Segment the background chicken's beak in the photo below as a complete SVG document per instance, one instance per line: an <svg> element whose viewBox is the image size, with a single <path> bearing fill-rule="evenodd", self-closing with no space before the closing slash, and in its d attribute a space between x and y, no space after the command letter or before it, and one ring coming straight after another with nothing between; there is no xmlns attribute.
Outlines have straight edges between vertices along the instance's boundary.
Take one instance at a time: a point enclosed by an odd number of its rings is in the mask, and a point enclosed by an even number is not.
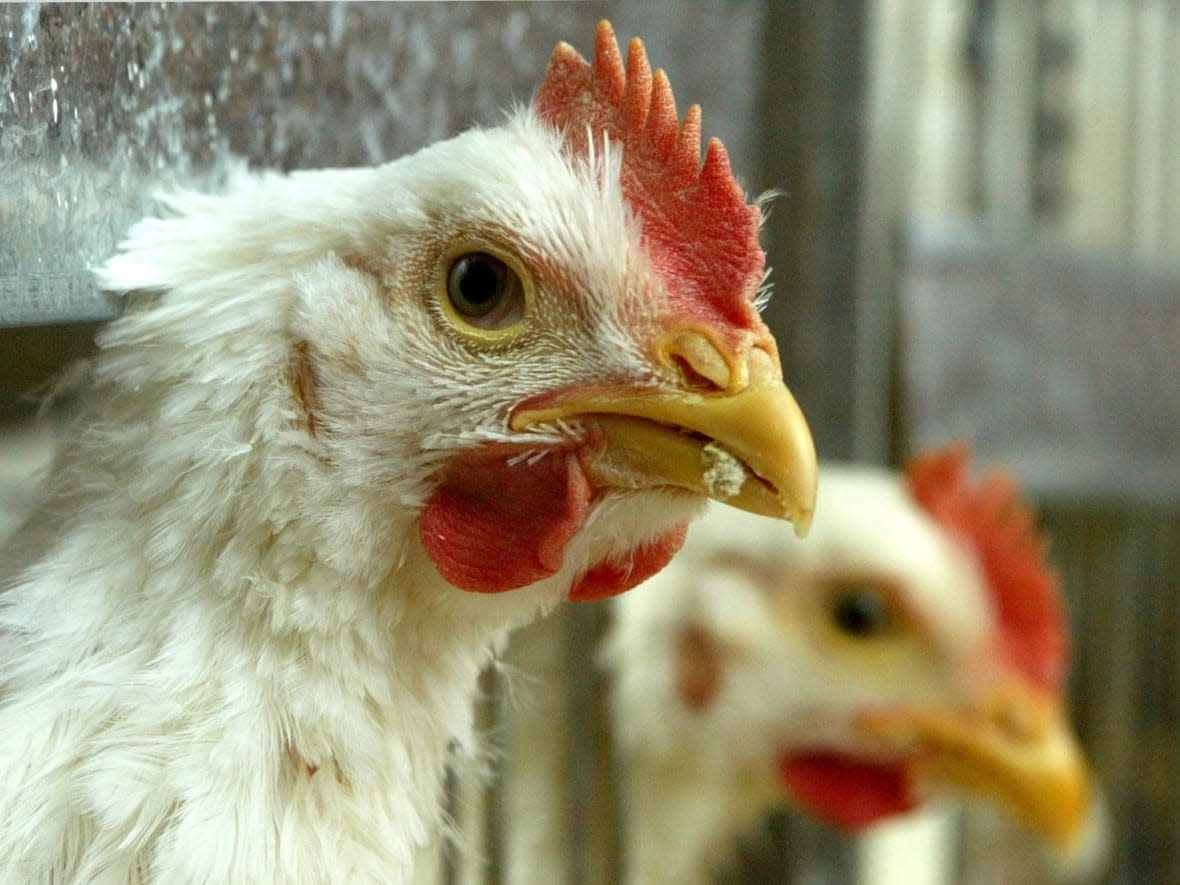
<svg viewBox="0 0 1180 885"><path fill-rule="evenodd" d="M1059 704L1022 690L994 694L986 707L965 711L913 711L875 713L860 722L863 732L875 740L908 745L914 761L909 769L917 788L943 786L994 801L1011 809L1030 829L1049 840L1058 850L1069 851L1081 836L1089 816L1093 793L1087 763Z"/></svg>

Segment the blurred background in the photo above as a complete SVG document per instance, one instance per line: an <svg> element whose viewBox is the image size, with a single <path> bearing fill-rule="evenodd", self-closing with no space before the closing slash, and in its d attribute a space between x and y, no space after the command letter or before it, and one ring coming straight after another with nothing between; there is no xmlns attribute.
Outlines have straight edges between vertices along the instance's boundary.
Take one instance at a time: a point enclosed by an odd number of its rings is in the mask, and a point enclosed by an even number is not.
<svg viewBox="0 0 1180 885"><path fill-rule="evenodd" d="M32 478L52 446L52 418L35 422L38 386L89 352L94 331L120 309L94 289L88 271L167 185L215 186L236 165L287 169L381 163L477 123L496 124L510 105L528 100L555 42L564 38L589 55L596 20L609 17L622 40L642 35L654 64L666 68L682 105L701 103L706 134L721 136L748 191L780 190L764 232L776 293L767 311L789 381L811 423L821 458L896 463L919 446L969 438L980 461L1010 464L1042 506L1068 596L1076 649L1071 693L1076 724L1105 789L1115 830L1108 883L1180 882L1180 353L1180 5L1168 0L718 0L621 2L456 4L0 5L0 534L12 526L35 496ZM766 835L744 850L732 882L1047 882L1023 837L984 814L945 811L852 840L785 813L766 821ZM572 759L552 807L567 820L569 885L618 881L617 839L610 834L611 750L602 721L602 677L585 663L569 668L568 723L555 733ZM510 826L498 795L507 772L477 795L456 776L452 812L483 850L443 855L437 866L444 882L513 882L503 847ZM592 606L567 610L568 661L588 662L607 613ZM511 753L501 675L491 673L482 717L490 744Z"/></svg>

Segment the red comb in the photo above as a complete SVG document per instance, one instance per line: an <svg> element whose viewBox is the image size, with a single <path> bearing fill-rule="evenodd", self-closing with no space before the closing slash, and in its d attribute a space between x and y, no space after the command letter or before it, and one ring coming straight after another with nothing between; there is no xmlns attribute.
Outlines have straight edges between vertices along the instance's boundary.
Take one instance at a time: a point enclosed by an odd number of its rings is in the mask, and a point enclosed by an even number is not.
<svg viewBox="0 0 1180 885"><path fill-rule="evenodd" d="M680 123L669 81L663 71L652 73L643 44L637 37L630 42L625 68L611 24L603 20L598 26L594 62L590 63L568 44L558 43L533 103L539 117L562 131L569 151L582 157L601 150L603 134L622 149L622 189L630 207L642 221L646 251L677 306L694 316L748 329L757 321L752 302L764 278L765 257L758 240L760 210L746 203L744 193L733 176L724 146L715 138L710 140L702 166L700 153L701 119L699 106L693 105Z"/></svg>
<svg viewBox="0 0 1180 885"><path fill-rule="evenodd" d="M1047 540L1036 530L1034 510L1019 499L1014 480L1004 472L995 471L976 484L967 482L968 448L964 444L920 454L906 467L910 494L934 519L966 543L976 555L992 591L1000 625L1001 640L1017 667L1037 685L1053 691L1059 690L1067 667L1068 642L1056 575L1046 561Z"/></svg>

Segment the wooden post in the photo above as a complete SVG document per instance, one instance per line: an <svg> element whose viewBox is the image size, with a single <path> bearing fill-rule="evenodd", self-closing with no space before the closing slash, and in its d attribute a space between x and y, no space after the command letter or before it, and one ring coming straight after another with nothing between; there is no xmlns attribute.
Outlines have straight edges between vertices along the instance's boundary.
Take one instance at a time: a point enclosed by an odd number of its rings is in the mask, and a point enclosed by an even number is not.
<svg viewBox="0 0 1180 885"><path fill-rule="evenodd" d="M811 424L821 457L849 457L851 450L856 304L855 300L864 95L864 65L865 3L852 1L836 3L768 2L764 35L763 93L759 104L762 123L762 186L781 190L766 224L766 240L776 291L766 318L780 344L786 376Z"/></svg>

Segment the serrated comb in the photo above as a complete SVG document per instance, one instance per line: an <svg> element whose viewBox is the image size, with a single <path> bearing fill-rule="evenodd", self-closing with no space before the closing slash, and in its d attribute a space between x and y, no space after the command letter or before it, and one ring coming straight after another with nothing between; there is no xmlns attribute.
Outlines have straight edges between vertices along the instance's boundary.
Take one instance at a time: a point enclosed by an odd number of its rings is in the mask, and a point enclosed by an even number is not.
<svg viewBox="0 0 1180 885"><path fill-rule="evenodd" d="M1058 588L1058 577L1046 560L1048 541L1036 528L1034 510L1020 499L1013 478L1002 471L993 471L975 484L967 479L968 447L962 444L917 455L906 468L909 494L927 513L971 549L984 572L997 613L1004 649L1021 671L1040 687L1055 691L1060 688L1068 664L1069 644Z"/></svg>
<svg viewBox="0 0 1180 885"><path fill-rule="evenodd" d="M644 248L675 306L696 318L726 324L733 332L751 329L758 321L753 303L765 274L765 257L758 239L761 214L757 206L747 204L743 190L734 178L725 148L717 138L711 138L701 164L701 112L694 104L680 122L670 83L662 70L652 71L642 42L637 37L630 42L625 68L612 27L605 20L598 25L593 63L588 62L571 46L562 42L555 48L543 80L534 96L534 109L540 117L562 132L569 152L583 157L600 150L603 136L622 149L622 189L629 206L642 223Z"/></svg>

